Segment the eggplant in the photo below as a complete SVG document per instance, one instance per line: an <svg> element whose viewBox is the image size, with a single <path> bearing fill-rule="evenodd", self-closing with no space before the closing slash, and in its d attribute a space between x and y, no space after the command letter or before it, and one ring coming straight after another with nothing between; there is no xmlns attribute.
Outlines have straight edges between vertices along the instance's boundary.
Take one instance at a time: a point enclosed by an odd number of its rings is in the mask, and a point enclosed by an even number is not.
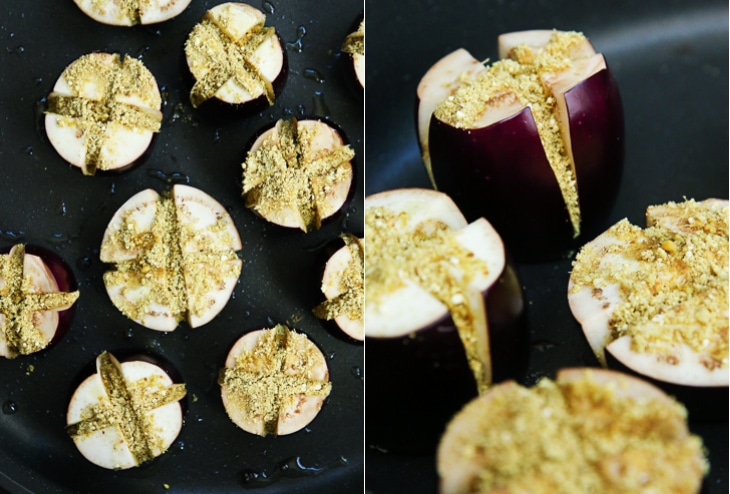
<svg viewBox="0 0 730 494"><path fill-rule="evenodd" d="M243 165L242 195L248 208L269 222L288 228L298 228L306 233L320 228L323 222L338 213L350 199L353 191L355 154L343 132L333 124L323 119L307 118L299 120L292 117L278 121L261 131L249 147Z"/></svg>
<svg viewBox="0 0 730 494"><path fill-rule="evenodd" d="M177 438L183 426L183 413L180 401L186 394L185 384L174 381L162 367L145 360L126 360L120 363L111 353L105 351L96 358L97 372L84 380L75 390L68 405L67 416L67 431L81 454L89 461L103 468L118 470L133 468L149 461L163 454Z"/></svg>
<svg viewBox="0 0 730 494"><path fill-rule="evenodd" d="M442 494L481 492L655 492L699 493L708 466L701 439L689 432L684 407L659 389L640 379L612 371L589 368L570 368L559 371L554 382L545 378L532 388L525 388L512 381L499 384L463 408L450 422L438 447L437 466Z"/></svg>
<svg viewBox="0 0 730 494"><path fill-rule="evenodd" d="M314 314L321 319L333 320L341 331L354 340L362 342L364 338L363 306L364 298L364 239L360 239L350 234L342 234L345 245L338 249L326 262L322 277L321 289L327 300L313 309Z"/></svg>
<svg viewBox="0 0 730 494"><path fill-rule="evenodd" d="M272 105L283 88L288 71L287 55L280 38L273 27L265 27L266 16L262 11L248 4L237 2L228 2L217 5L206 12L188 35L184 49L188 68L195 81L190 91L190 100L193 107L197 108L209 102L217 102L240 109L257 109Z"/></svg>
<svg viewBox="0 0 730 494"><path fill-rule="evenodd" d="M463 48L444 57L430 68L420 81L417 92L417 122L419 142L424 162L433 186L451 196L469 220L484 216L491 222L503 237L509 251L519 260L536 261L565 257L575 246L580 233L594 230L610 212L620 184L624 155L624 122L620 93L603 55L597 54L586 38L579 34L554 31L525 31L502 35L499 39L501 60L487 68ZM560 64L547 54L561 53ZM516 83L530 79L530 84ZM484 89L499 85L499 89Z"/></svg>
<svg viewBox="0 0 730 494"><path fill-rule="evenodd" d="M126 316L149 329L168 332L176 329L181 321L186 320L191 327L199 327L208 323L225 307L235 287L242 268L242 261L236 253L243 247L238 231L226 209L212 197L200 190L186 185L175 184L170 193L162 195L151 189L144 190L131 197L115 212L104 233L100 251L100 260L113 266L102 277L111 302Z"/></svg>
<svg viewBox="0 0 730 494"><path fill-rule="evenodd" d="M278 324L275 328L254 330L242 336L231 348L219 376L222 402L229 417L238 427L250 433L262 436L291 434L304 428L317 416L331 390L332 385L329 380L329 372L325 358L319 348L305 335Z"/></svg>
<svg viewBox="0 0 730 494"><path fill-rule="evenodd" d="M365 86L365 20L363 15L361 14L354 25L351 27L351 31L343 42L341 49L347 61L346 73L348 78L354 82L357 88L357 92L362 96Z"/></svg>
<svg viewBox="0 0 730 494"><path fill-rule="evenodd" d="M44 122L46 133L51 144L61 157L72 165L81 169L84 175L94 175L97 171L123 171L133 166L149 147L155 134L160 130L162 118L161 106L162 100L156 80L142 62L129 56L95 52L81 57L67 66L55 84L52 92L47 99L47 108Z"/></svg>
<svg viewBox="0 0 730 494"><path fill-rule="evenodd" d="M572 312L601 363L606 366L643 376L684 402L694 420L727 419L728 379L728 296L727 292L728 258L727 200L711 199L699 202L688 200L652 206L647 209L647 229L641 229L624 219L584 246L575 260L568 287L568 301Z"/></svg>
<svg viewBox="0 0 730 494"><path fill-rule="evenodd" d="M0 257L0 356L10 358L35 353L58 341L63 334L69 329L73 315L73 307L79 296L74 276L67 264L55 253L39 247L17 244Z"/></svg>
<svg viewBox="0 0 730 494"><path fill-rule="evenodd" d="M512 265L507 260L502 240L484 218L468 224L454 202L446 194L426 189L397 189L366 197L365 332L366 362L366 434L369 445L390 451L411 452L433 451L447 421L460 407L495 382L520 376L527 364L527 337L521 286Z"/></svg>
<svg viewBox="0 0 730 494"><path fill-rule="evenodd" d="M190 0L150 0L139 2L122 2L111 0L74 0L77 6L87 15L96 21L105 24L117 26L149 25L167 21L181 14L190 4Z"/></svg>

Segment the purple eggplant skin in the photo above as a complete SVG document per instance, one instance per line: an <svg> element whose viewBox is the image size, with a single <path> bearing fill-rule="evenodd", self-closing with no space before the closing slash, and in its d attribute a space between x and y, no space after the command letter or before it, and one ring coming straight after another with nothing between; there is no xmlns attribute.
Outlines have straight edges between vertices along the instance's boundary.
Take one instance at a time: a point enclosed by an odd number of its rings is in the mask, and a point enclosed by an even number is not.
<svg viewBox="0 0 730 494"><path fill-rule="evenodd" d="M391 338L365 337L366 441L373 447L391 452L413 454L434 452L445 426L455 413L478 394L475 379L468 365L464 349L453 321L448 313L444 318L433 324L401 337ZM488 317L494 382L519 378L527 371L528 339L522 290L517 274L512 264L508 263L502 275L484 294Z"/></svg>
<svg viewBox="0 0 730 494"><path fill-rule="evenodd" d="M439 190L451 196L469 221L482 216L488 219L502 236L509 251L520 261L544 261L565 257L588 237L585 233L575 239L566 207L555 176L548 162L529 107L516 114L484 128L459 130L431 116L429 133L429 149L435 183ZM623 167L624 143L623 111L617 84L606 68L588 78L565 93L571 126L571 136L582 219L582 232L598 230L610 212L620 184Z"/></svg>
<svg viewBox="0 0 730 494"><path fill-rule="evenodd" d="M607 368L643 379L662 390L670 396L674 397L687 408L689 419L693 422L726 422L728 418L728 405L729 401L728 386L711 386L703 387L682 385L659 380L639 373L612 355L610 351L605 351Z"/></svg>
<svg viewBox="0 0 730 494"><path fill-rule="evenodd" d="M619 189L623 173L625 136L623 108L618 86L609 69L605 68L565 93L565 99L571 123L570 127L572 148L575 159L576 176L582 220L581 244L585 238L590 240L606 229L605 223L612 209Z"/></svg>

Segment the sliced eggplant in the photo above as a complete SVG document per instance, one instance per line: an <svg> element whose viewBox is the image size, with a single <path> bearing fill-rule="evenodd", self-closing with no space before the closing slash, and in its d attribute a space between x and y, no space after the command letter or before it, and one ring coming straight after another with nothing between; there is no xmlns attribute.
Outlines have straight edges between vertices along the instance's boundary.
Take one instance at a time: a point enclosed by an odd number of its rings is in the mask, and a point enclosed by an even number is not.
<svg viewBox="0 0 730 494"><path fill-rule="evenodd" d="M87 15L96 21L105 24L119 26L126 26L155 24L169 20L182 13L190 5L190 0L74 0L77 6Z"/></svg>
<svg viewBox="0 0 730 494"><path fill-rule="evenodd" d="M423 159L434 187L450 195L470 220L483 216L493 223L504 239L510 252L520 259L533 260L554 258L565 255L581 232L595 227L609 212L618 189L623 165L624 134L623 113L618 88L601 54L596 54L587 39L579 33L552 31L525 31L502 35L499 40L501 60L487 67L463 49L456 50L433 65L423 77L418 87L417 128Z"/></svg>
<svg viewBox="0 0 730 494"><path fill-rule="evenodd" d="M371 444L388 450L423 451L434 447L447 421L462 405L497 381L518 375L525 369L527 352L521 288L515 272L507 261L501 238L484 218L468 223L452 200L443 193L425 189L398 189L366 197L365 236L368 242L365 260L365 336L367 377L366 382L366 433Z"/></svg>
<svg viewBox="0 0 730 494"><path fill-rule="evenodd" d="M84 175L94 175L97 171L122 170L132 166L148 148L155 133L159 132L162 120L160 92L155 79L142 62L127 55L92 53L81 57L69 65L60 76L47 100L45 127L49 140L60 156L72 165L82 169Z"/></svg>
<svg viewBox="0 0 730 494"><path fill-rule="evenodd" d="M321 319L334 320L339 328L350 337L358 341L364 341L363 307L364 303L364 239L360 239L350 234L342 234L345 245L339 249L330 257L325 266L322 279L321 289L327 300L314 308L314 314Z"/></svg>
<svg viewBox="0 0 730 494"><path fill-rule="evenodd" d="M0 255L0 356L12 358L37 352L45 348L57 338L57 333L65 332L70 324L70 318L60 318L64 312L69 310L78 298L79 292L66 281L73 281L72 274L59 264L52 270L40 256L26 253L26 246L21 243L12 247L8 253ZM60 274L63 286L61 290L53 270Z"/></svg>
<svg viewBox="0 0 730 494"><path fill-rule="evenodd" d="M190 33L185 44L185 53L188 67L195 81L190 93L190 101L195 108L210 100L217 100L226 104L238 106L261 103L272 104L283 87L287 72L287 62L286 53L274 28L265 26L266 14L246 3L230 2L217 5L206 12Z"/></svg>
<svg viewBox="0 0 730 494"><path fill-rule="evenodd" d="M115 265L104 274L104 282L112 303L129 318L148 328L161 331L172 331L185 319L191 327L199 327L211 321L226 305L234 289L241 271L242 263L236 252L242 248L238 232L228 212L214 199L198 189L177 183L169 194L161 195L151 189L139 192L122 205L112 218L105 231L100 253L101 261Z"/></svg>
<svg viewBox="0 0 730 494"><path fill-rule="evenodd" d="M137 360L120 362L109 352L103 352L96 360L97 372L83 381L73 393L67 412L67 430L82 455L91 462L103 468L119 470L138 466L163 454L179 435L183 424L182 408L179 402L186 394L185 384L174 382L162 368L146 361Z"/></svg>
<svg viewBox="0 0 730 494"><path fill-rule="evenodd" d="M727 398L728 378L728 201L714 199L698 202L692 200L649 207L647 211L647 228L643 229L622 220L582 248L575 260L568 287L568 299L572 313L580 324L587 339L602 364L637 373L650 379L685 402L694 418L727 416L727 408L709 405L707 398L714 396Z"/></svg>
<svg viewBox="0 0 730 494"><path fill-rule="evenodd" d="M642 380L613 371L575 368L559 371L555 382L545 378L532 388L525 388L511 381L496 386L464 407L450 422L439 444L437 459L441 493L564 492L665 492L697 494L708 468L701 439L689 433L684 407L657 388Z"/></svg>
<svg viewBox="0 0 730 494"><path fill-rule="evenodd" d="M354 152L340 131L325 121L314 119L297 120L292 117L285 120L279 120L273 126L262 131L249 148L243 167L243 196L246 202L246 206L268 221L284 227L299 228L305 232L319 229L323 221L338 212L350 198L354 174Z"/></svg>
<svg viewBox="0 0 730 494"><path fill-rule="evenodd" d="M291 434L307 426L318 414L331 390L328 368L323 354L307 336L280 325L270 329L256 330L246 334L235 343L228 354L225 365L219 376L223 404L231 420L240 428L250 433L262 436Z"/></svg>
<svg viewBox="0 0 730 494"><path fill-rule="evenodd" d="M362 15L355 29L346 37L341 48L342 52L345 53L350 61L350 71L353 77L357 82L361 91L365 89L365 21Z"/></svg>

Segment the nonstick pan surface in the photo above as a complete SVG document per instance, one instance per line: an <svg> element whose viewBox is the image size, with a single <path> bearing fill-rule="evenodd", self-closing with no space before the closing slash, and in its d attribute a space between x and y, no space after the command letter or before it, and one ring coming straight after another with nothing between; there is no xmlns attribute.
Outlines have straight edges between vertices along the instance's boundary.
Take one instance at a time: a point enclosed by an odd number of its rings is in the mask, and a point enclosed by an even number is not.
<svg viewBox="0 0 730 494"><path fill-rule="evenodd" d="M585 32L598 52L603 52L622 93L626 124L626 162L619 194L606 227L625 217L642 226L646 206L686 198L728 197L728 3L713 1L687 3L678 1L619 2L535 1L399 1L368 0L366 4L369 34L366 108L367 194L400 187L430 187L419 153L415 129L415 91L420 78L436 60L463 46L478 58L497 60L497 36L502 33L530 29L575 30ZM530 336L529 370L521 381L529 386L543 376L554 377L556 369L572 366L598 365L568 307L566 295L571 259L517 265L525 295ZM377 494L396 492L436 492L438 483L433 455L398 455L370 448L366 452L366 489ZM709 494L728 491L728 424L693 421L690 416L690 429L703 437L712 467L703 489ZM729 402L703 404L726 409ZM366 359L366 365L378 365Z"/></svg>
<svg viewBox="0 0 730 494"><path fill-rule="evenodd" d="M251 4L267 13L267 25L274 26L286 47L290 69L283 91L273 106L251 115L193 109L188 100L189 85L182 48L192 27L206 10L222 2L194 0L181 16L156 26L126 28L102 25L85 16L72 1L41 0L33 2L4 2L0 8L0 248L22 241L53 250L71 266L81 292L71 330L54 346L35 355L0 361L0 491L15 493L91 493L312 492L363 492L363 346L312 314L311 309L324 299L319 287L326 258L343 243L338 236L345 231L361 236L364 164L363 95L353 91L338 50L363 11L363 1L255 2ZM103 231L114 212L132 195L144 189L167 190L174 183L186 183L211 195L227 208L242 237L243 270L231 300L217 319L196 330L183 324L169 335L149 330L125 318L110 302L101 279L106 268L98 258ZM95 51L128 54L143 61L156 78L164 97L162 128L141 164L123 173L86 177L61 159L45 137L42 115L44 100L65 67L79 56ZM142 353L160 358L175 367L188 387L182 433L166 454L143 466L125 471L108 471L91 464L80 455L64 429L66 408L75 386L93 370L94 359L105 349L117 354ZM264 126L289 115L326 117L343 130L356 153L355 193L342 212L316 232L306 234L267 223L244 207L240 184L247 143ZM306 429L288 436L254 437L233 425L221 404L217 375L232 344L245 332L284 323L308 335L327 357L333 389L320 414Z"/></svg>

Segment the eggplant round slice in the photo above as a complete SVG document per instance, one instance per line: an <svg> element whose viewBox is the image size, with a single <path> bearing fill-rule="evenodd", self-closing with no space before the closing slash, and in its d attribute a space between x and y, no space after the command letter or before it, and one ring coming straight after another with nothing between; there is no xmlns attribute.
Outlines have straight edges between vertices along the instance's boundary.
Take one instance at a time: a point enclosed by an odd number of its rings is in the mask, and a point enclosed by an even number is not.
<svg viewBox="0 0 730 494"><path fill-rule="evenodd" d="M527 349L521 288L515 272L507 261L501 238L484 218L468 223L451 199L443 193L425 189L399 189L368 196L365 205L365 236L367 243L365 262L365 336L367 377L366 382L366 433L371 444L388 450L421 451L434 447L448 419L465 403L497 381L517 376L525 370Z"/></svg>
<svg viewBox="0 0 730 494"><path fill-rule="evenodd" d="M499 39L501 59L487 67L462 48L448 54L429 69L418 85L417 128L423 159L434 187L450 195L470 220L484 216L498 229L511 253L522 260L541 260L561 257L574 246L574 239L582 232L596 227L610 211L619 187L623 165L624 139L623 112L618 88L602 55L597 53L581 33L552 31L525 31L502 35Z"/></svg>
<svg viewBox="0 0 730 494"><path fill-rule="evenodd" d="M64 332L70 324L70 318L64 317L64 313L69 311L79 296L79 291L64 291L75 287L75 282L68 283L70 272L65 267L48 265L41 256L27 253L25 244L19 244L12 247L8 253L0 255L0 356L8 358L35 353L45 348L57 338L59 333ZM57 281L54 269L64 277ZM63 284L63 289L59 288L59 282Z"/></svg>
<svg viewBox="0 0 730 494"><path fill-rule="evenodd" d="M47 100L45 127L49 140L60 156L72 165L82 169L84 175L94 175L97 171L122 170L132 165L142 156L149 146L155 133L159 132L162 120L160 92L154 77L140 61L127 55L92 53L81 57L69 65L60 76Z"/></svg>
<svg viewBox="0 0 730 494"><path fill-rule="evenodd" d="M190 0L111 0L74 0L77 6L87 15L96 21L105 24L119 26L126 26L155 24L169 20L182 13L190 5Z"/></svg>
<svg viewBox="0 0 730 494"><path fill-rule="evenodd" d="M292 118L278 121L272 126L262 131L249 148L246 159L243 164L243 195L247 207L268 221L281 226L300 229L307 232L321 228L323 221L339 212L351 197L354 172L354 152L340 131L325 121L314 119L299 120Z"/></svg>
<svg viewBox="0 0 730 494"><path fill-rule="evenodd" d="M688 200L648 207L646 215L647 227L642 229L624 219L584 246L576 257L568 286L568 300L573 314L598 358L604 365L630 371L646 377L684 401L694 418L709 417L717 412L726 417L727 407L715 407L705 400L713 395L728 397L728 204L726 200L711 199L699 202Z"/></svg>
<svg viewBox="0 0 730 494"><path fill-rule="evenodd" d="M276 96L283 86L287 71L286 53L274 28L265 26L266 15L256 8L244 3L230 2L217 5L206 12L190 33L185 44L185 54L188 67L195 81L190 93L190 101L195 108L210 100L217 100L226 104L241 106L260 101L273 105Z"/></svg>
<svg viewBox="0 0 730 494"><path fill-rule="evenodd" d="M365 21L362 17L356 29L345 38L341 48L342 52L346 54L350 62L350 74L358 84L360 91L364 90L365 84Z"/></svg>
<svg viewBox="0 0 730 494"><path fill-rule="evenodd" d="M318 414L331 390L328 367L324 355L307 336L280 325L270 329L256 330L246 334L235 343L228 354L225 365L219 376L223 404L230 419L240 428L250 433L262 436L291 434L307 426Z"/></svg>
<svg viewBox="0 0 730 494"><path fill-rule="evenodd" d="M354 340L364 341L364 323L363 319L364 301L364 239L360 239L350 234L343 234L344 246L339 249L330 257L326 263L322 279L321 289L327 300L316 307L313 312L318 318L334 321L343 332Z"/></svg>
<svg viewBox="0 0 730 494"><path fill-rule="evenodd" d="M684 407L657 388L639 379L613 371L597 369L576 368L560 370L555 381L545 378L529 389L510 381L496 386L464 407L450 422L439 445L437 459L441 493L563 492L568 493L603 492L667 492L689 494L698 493L709 466L705 458L701 439L689 433Z"/></svg>
<svg viewBox="0 0 730 494"><path fill-rule="evenodd" d="M192 328L207 324L225 307L234 289L243 264L237 253L242 247L238 232L230 216L223 206L210 196L196 188L178 184L168 193L161 195L151 189L139 192L126 201L113 216L104 234L100 254L101 261L114 266L104 274L104 283L113 304L127 317L148 328L161 331L172 331L185 319Z"/></svg>
<svg viewBox="0 0 730 494"><path fill-rule="evenodd" d="M185 384L175 383L165 371L156 365L140 360L120 362L109 352L103 352L96 360L97 372L83 381L73 393L67 412L67 431L83 456L91 462L103 468L119 470L138 466L163 454L179 435L183 424L182 408L179 402L186 394Z"/></svg>

